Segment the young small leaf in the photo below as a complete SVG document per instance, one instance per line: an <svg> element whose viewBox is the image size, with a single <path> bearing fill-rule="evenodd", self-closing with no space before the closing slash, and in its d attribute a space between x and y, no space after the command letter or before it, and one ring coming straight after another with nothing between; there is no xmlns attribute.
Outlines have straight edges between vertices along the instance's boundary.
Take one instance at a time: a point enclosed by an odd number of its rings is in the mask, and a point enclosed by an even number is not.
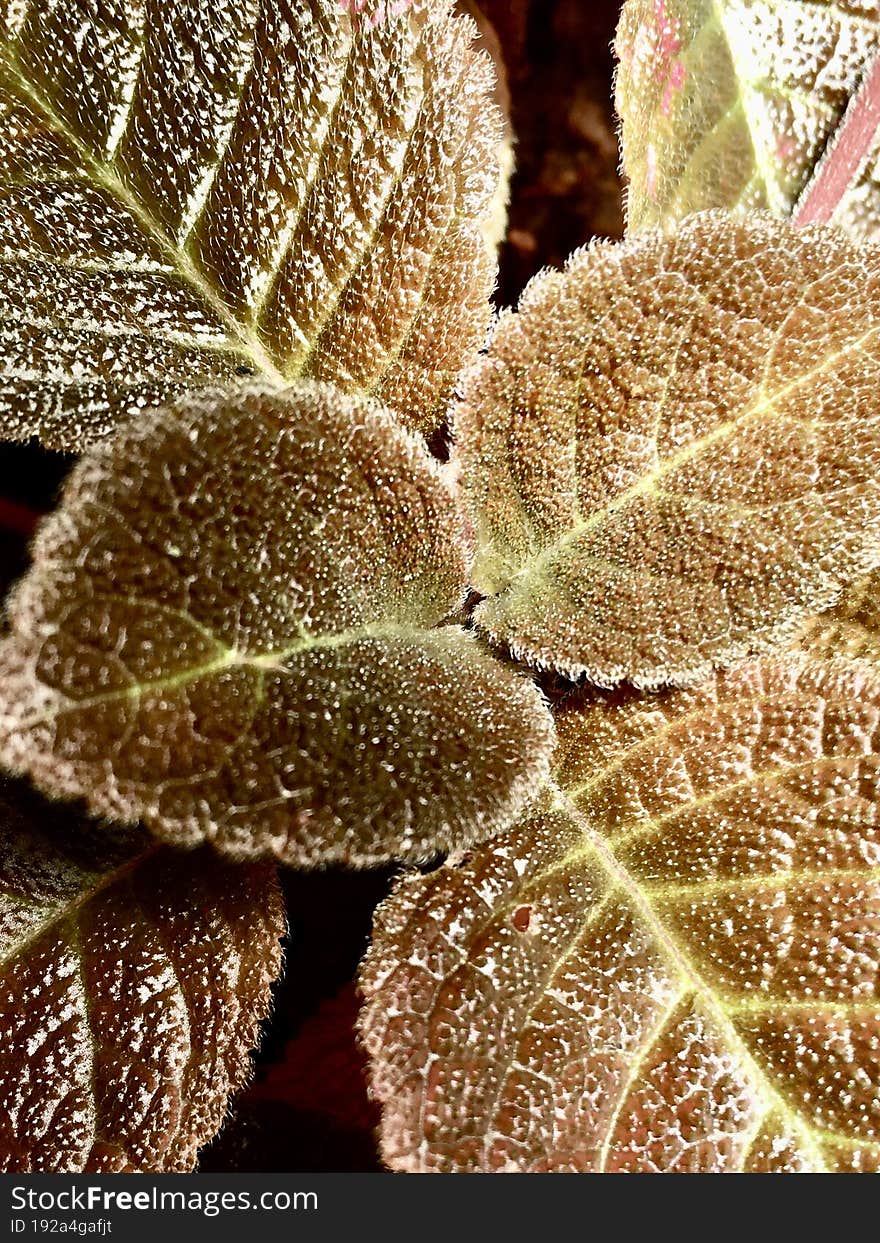
<svg viewBox="0 0 880 1243"><path fill-rule="evenodd" d="M366 1L355 5L335 0L246 1L175 0L150 6L126 0L108 7L72 0L64 4L3 5L0 11L0 251L3 363L0 372L0 434L16 439L38 435L50 447L78 451L127 416L182 392L230 382L243 372L283 380L305 375L384 398L410 426L428 431L440 421L462 365L483 340L495 268L479 231L498 184L495 148L499 134L489 61L472 50L473 24L451 15L451 0Z"/></svg>
<svg viewBox="0 0 880 1243"><path fill-rule="evenodd" d="M320 385L301 385L283 394L255 389L234 398L203 396L133 422L88 452L71 476L60 511L44 524L34 546L34 567L9 602L10 635L0 646L0 755L55 795L85 797L93 811L126 821L141 819L160 836L186 845L208 839L234 857L273 854L286 861L372 863L397 854L417 859L484 837L516 816L547 767L553 736L551 717L534 685L503 668L459 627L440 628L464 597L466 563L459 512L439 467L386 410Z"/></svg>
<svg viewBox="0 0 880 1243"><path fill-rule="evenodd" d="M830 229L796 230L765 215L742 219L707 212L683 223L676 235L644 234L621 246L599 245L575 255L565 273L547 273L530 284L518 312L503 316L488 355L470 378L456 423L464 491L479 541L473 583L486 597L475 618L491 639L533 664L609 686L627 678L640 687L691 683L723 663L792 636L808 614L833 605L844 585L880 562L880 251L859 249Z"/></svg>
<svg viewBox="0 0 880 1243"><path fill-rule="evenodd" d="M771 210L779 216L788 216L845 114L850 99L877 53L880 30L880 6L872 0L760 0L625 0L615 43L619 61L615 98L622 121L623 165L629 179L628 222L630 230L671 225L689 213L715 207ZM840 218L855 236L876 239L880 189L872 174L877 148L840 210Z"/></svg>
<svg viewBox="0 0 880 1243"><path fill-rule="evenodd" d="M790 654L717 676L698 690L645 699L619 692L576 700L561 711L554 786L505 837L427 876L409 874L380 911L361 982L366 998L361 1030L372 1060L372 1088L384 1107L384 1160L399 1170L689 1172L880 1169L880 869L880 675L865 663L812 662Z"/></svg>
<svg viewBox="0 0 880 1243"><path fill-rule="evenodd" d="M285 930L284 906L274 869L269 865L225 866L204 851L188 856L172 855L141 832L125 833L88 824L79 813L45 804L20 784L0 777L0 981L0 1164L6 1172L189 1171L199 1148L220 1128L230 1096L249 1075L251 1050L270 1007L270 986L282 965L279 941Z"/></svg>

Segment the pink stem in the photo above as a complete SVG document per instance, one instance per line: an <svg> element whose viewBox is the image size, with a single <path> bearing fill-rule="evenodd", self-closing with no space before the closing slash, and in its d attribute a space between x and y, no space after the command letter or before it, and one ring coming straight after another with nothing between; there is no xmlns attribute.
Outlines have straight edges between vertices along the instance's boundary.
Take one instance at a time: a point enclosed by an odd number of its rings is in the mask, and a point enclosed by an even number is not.
<svg viewBox="0 0 880 1243"><path fill-rule="evenodd" d="M877 55L851 100L817 167L794 209L792 221L798 228L809 224L829 222L861 170L874 142L880 123L880 54Z"/></svg>

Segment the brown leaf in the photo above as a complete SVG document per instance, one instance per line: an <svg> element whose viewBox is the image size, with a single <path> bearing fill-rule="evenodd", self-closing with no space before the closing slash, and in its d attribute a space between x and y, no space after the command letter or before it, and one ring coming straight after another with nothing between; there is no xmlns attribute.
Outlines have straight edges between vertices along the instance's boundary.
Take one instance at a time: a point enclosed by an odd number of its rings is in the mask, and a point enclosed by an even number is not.
<svg viewBox="0 0 880 1243"><path fill-rule="evenodd" d="M514 819L546 771L553 739L552 721L536 687L501 666L459 627L442 625L464 599L466 564L460 515L440 468L386 410L319 384L284 391L255 389L238 397L208 396L144 417L86 455L68 482L60 511L43 525L34 547L34 566L8 605L11 635L0 647L0 750L4 762L58 796L84 796L93 811L126 821L142 820L160 836L188 846L207 839L232 856L274 855L290 863L375 863L396 855L417 859L483 838Z"/></svg>
<svg viewBox="0 0 880 1243"><path fill-rule="evenodd" d="M828 657L843 656L868 659L880 663L880 573L875 571L851 585L835 608L809 620L800 638L800 644L809 654Z"/></svg>
<svg viewBox="0 0 880 1243"><path fill-rule="evenodd" d="M533 665L610 686L626 678L641 687L693 683L715 667L793 636L808 615L833 604L846 584L880 561L880 363L880 252L853 247L834 230L794 230L765 216L739 219L710 212L687 220L673 238L650 232L621 246L599 245L575 255L565 273L548 273L529 285L518 312L503 315L488 355L471 375L456 423L464 495L479 544L472 582L488 598L477 608L476 621L491 640Z"/></svg>
<svg viewBox="0 0 880 1243"><path fill-rule="evenodd" d="M0 981L0 1162L6 1172L188 1171L194 1165L198 1148L219 1130L229 1098L251 1073L249 1056L270 1006L270 985L280 969L285 916L278 880L271 865L230 868L203 851L189 856L172 855L139 832L126 833L92 825L76 812L45 804L20 784L0 777Z"/></svg>
<svg viewBox="0 0 880 1243"><path fill-rule="evenodd" d="M393 1170L693 1172L880 1169L880 869L880 676L860 662L812 662L790 654L715 677L698 690L645 698L619 692L573 699L561 712L554 785L506 836L425 876L408 874L377 916L373 946L363 968L363 1036L372 1059L372 1090L384 1107L383 1152Z"/></svg>
<svg viewBox="0 0 880 1243"><path fill-rule="evenodd" d="M762 0L625 0L615 43L620 62L615 97L621 117L623 165L629 179L628 226L632 231L655 226L671 227L690 212L711 208L766 209L788 217L839 128L851 99L880 47L880 6L872 0ZM834 219L859 240L879 240L880 196L876 167L880 147L876 139L841 201Z"/></svg>
<svg viewBox="0 0 880 1243"><path fill-rule="evenodd" d="M110 6L72 0L62 5L5 5L0 12L0 269L2 273L0 434L20 439L38 435L48 446L78 451L126 417L185 391L232 383L239 374L258 374L277 382L305 375L382 397L412 427L430 431L442 418L461 367L483 340L495 267L479 231L499 182L495 151L499 131L489 59L471 49L473 25L452 17L450 0L411 0L404 6L373 0L354 5L337 0L267 0L262 4L186 0L148 6L129 0Z"/></svg>

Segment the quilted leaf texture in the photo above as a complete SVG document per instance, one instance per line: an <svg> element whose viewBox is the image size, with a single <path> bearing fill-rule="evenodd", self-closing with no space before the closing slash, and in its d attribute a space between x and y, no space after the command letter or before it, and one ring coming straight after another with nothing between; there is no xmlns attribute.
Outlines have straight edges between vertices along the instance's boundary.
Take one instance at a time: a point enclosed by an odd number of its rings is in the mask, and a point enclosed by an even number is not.
<svg viewBox="0 0 880 1243"><path fill-rule="evenodd" d="M186 1172L194 1166L198 1148L220 1128L230 1096L250 1074L249 1056L270 1007L270 986L280 968L285 913L274 867L264 864L225 866L208 851L176 856L139 831L121 832L89 824L80 813L47 805L21 784L2 778L0 782L0 1158L5 1172Z"/></svg>
<svg viewBox="0 0 880 1243"><path fill-rule="evenodd" d="M880 562L880 363L880 251L851 245L837 230L815 227L798 231L763 214L745 219L711 211L688 218L672 237L655 230L620 245L600 244L576 254L564 273L546 273L531 282L517 311L502 316L489 353L471 374L455 421L463 492L478 541L473 583L485 597L474 617L487 636L528 663L608 687L626 679L640 687L693 684L716 667L793 637L809 615L834 605L844 587Z"/></svg>
<svg viewBox="0 0 880 1243"><path fill-rule="evenodd" d="M880 573L874 571L852 585L834 608L810 620L805 627L800 642L803 649L815 655L857 657L880 663Z"/></svg>
<svg viewBox="0 0 880 1243"><path fill-rule="evenodd" d="M270 854L291 863L374 863L396 856L421 859L483 838L515 818L547 771L554 735L551 717L536 686L500 665L463 628L446 624L464 599L467 563L460 514L440 467L387 410L323 385L305 384L279 395L274 389L191 400L133 422L85 455L68 483L60 510L43 525L34 546L34 567L9 601L10 636L0 646L0 753L12 771L26 771L53 795L84 797L95 812L128 822L142 820L160 836L187 846L208 839L236 858Z"/></svg>
<svg viewBox="0 0 880 1243"><path fill-rule="evenodd" d="M710 208L767 209L782 217L789 215L838 131L846 112L880 45L880 5L869 0L625 0L615 43L619 61L615 98L622 121L623 166L629 180L628 224L632 232L654 226L670 227L689 213ZM834 220L860 240L876 240L880 190L876 170L880 149L875 138L838 207Z"/></svg>
<svg viewBox="0 0 880 1243"><path fill-rule="evenodd" d="M716 1172L876 1171L880 1165L880 874L878 870L880 803L880 678L868 663L815 661L787 654L716 676L698 690L638 698L630 692L591 692L561 709L555 782L510 833L424 877L410 873L378 913L373 944L363 969L363 1038L372 1057L372 1090L384 1107L383 1152L392 1169L421 1171Z"/></svg>
<svg viewBox="0 0 880 1243"><path fill-rule="evenodd" d="M180 0L148 5L126 0L98 7L89 0L38 0L0 7L0 341L0 434L16 440L39 436L47 446L77 452L131 414L181 393L255 375L280 383L305 375L385 399L409 426L428 431L440 421L462 365L484 337L495 268L480 229L497 189L500 119L492 102L493 75L489 59L472 48L474 25L454 15L448 0L348 3L337 0Z"/></svg>

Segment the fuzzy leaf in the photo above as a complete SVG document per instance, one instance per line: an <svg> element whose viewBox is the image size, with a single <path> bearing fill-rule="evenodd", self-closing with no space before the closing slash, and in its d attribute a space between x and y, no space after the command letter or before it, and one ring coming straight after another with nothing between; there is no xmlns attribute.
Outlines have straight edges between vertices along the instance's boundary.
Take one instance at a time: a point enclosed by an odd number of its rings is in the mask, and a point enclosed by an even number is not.
<svg viewBox="0 0 880 1243"><path fill-rule="evenodd" d="M351 391L374 393L397 409L409 426L429 430L442 418L460 368L483 339L494 270L479 228L497 187L498 118L491 103L492 71L487 59L472 50L473 25L452 16L450 0L415 0L390 6L385 0L263 0L172 0L164 4L33 1L0 6L0 334L0 434L75 451L108 432L120 419L181 392L233 382L240 374L328 379Z"/></svg>
<svg viewBox="0 0 880 1243"><path fill-rule="evenodd" d="M880 47L880 6L871 0L625 0L615 45L620 62L615 100L622 120L623 167L629 179L628 222L630 230L669 225L692 212L714 207L770 210L781 216L788 216L839 126L853 94ZM879 239L880 187L874 170L880 151L877 144L838 210L838 219L857 237Z"/></svg>
<svg viewBox="0 0 880 1243"><path fill-rule="evenodd" d="M800 638L800 647L814 656L862 658L880 664L880 573L875 571L851 585L835 608L809 620Z"/></svg>
<svg viewBox="0 0 880 1243"><path fill-rule="evenodd" d="M511 116L512 104L503 50L499 35L477 0L457 0L456 11L475 21L479 34L476 46L490 56L495 73L495 89L493 97L502 125L495 152L499 173L495 195L483 218L482 229L486 243L491 253L496 253L505 240L508 230L508 212L511 180L515 169L515 137Z"/></svg>
<svg viewBox="0 0 880 1243"><path fill-rule="evenodd" d="M814 663L785 655L717 676L698 690L640 699L620 692L573 701L560 713L555 787L505 837L424 877L409 873L380 911L361 982L367 999L361 1027L372 1062L372 1090L384 1105L383 1152L391 1168L408 1170L633 1171L690 1172L880 1169L880 869L880 675L865 663Z"/></svg>
<svg viewBox="0 0 880 1243"><path fill-rule="evenodd" d="M273 854L289 862L374 862L397 854L418 859L481 838L516 816L547 766L553 726L537 688L502 667L459 627L438 628L463 600L466 568L460 516L437 463L382 408L307 384L285 394L257 390L236 399L204 397L132 423L84 457L66 488L60 511L43 525L34 547L34 567L8 605L12 634L0 648L0 756L13 770L26 770L51 794L85 796L93 810L125 821L142 819L160 836L188 845L207 838L234 857Z"/></svg>
<svg viewBox="0 0 880 1243"><path fill-rule="evenodd" d="M488 636L530 663L610 686L625 678L642 687L693 683L717 665L792 636L808 614L832 605L846 583L880 562L880 251L857 249L833 230L795 230L764 215L743 220L708 212L687 220L674 237L646 233L622 246L601 245L575 255L565 273L548 273L530 284L518 312L503 316L488 356L472 375L456 422L465 496L476 528L478 552L472 581L487 598L475 614Z"/></svg>
<svg viewBox="0 0 880 1243"><path fill-rule="evenodd" d="M250 1074L249 1054L270 1007L270 985L282 965L279 941L285 930L284 906L274 869L269 865L225 866L204 851L183 857L156 846L143 831L125 833L89 824L80 814L43 803L21 784L0 777L0 1138L0 1163L5 1172L187 1171L194 1166L197 1149L220 1129L229 1097Z"/></svg>

